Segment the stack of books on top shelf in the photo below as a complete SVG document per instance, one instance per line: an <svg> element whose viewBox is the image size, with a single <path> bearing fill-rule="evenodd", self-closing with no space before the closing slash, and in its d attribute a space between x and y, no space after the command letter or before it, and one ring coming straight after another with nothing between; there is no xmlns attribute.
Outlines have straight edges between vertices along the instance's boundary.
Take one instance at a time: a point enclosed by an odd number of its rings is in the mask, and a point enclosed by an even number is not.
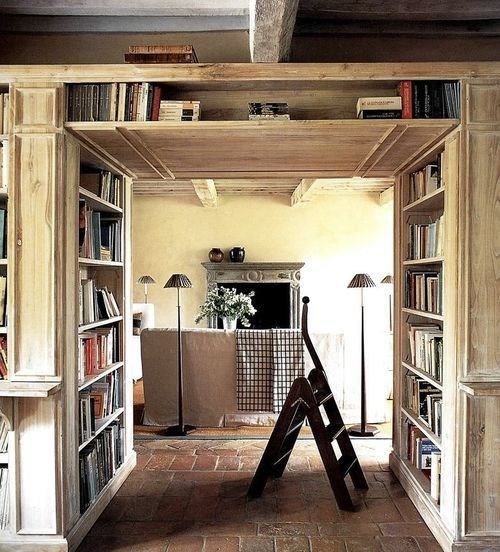
<svg viewBox="0 0 500 552"><path fill-rule="evenodd" d="M97 498L99 494L105 486L114 476L117 470L123 462L124 439L125 435L124 428L117 422L113 422L85 448L81 451L79 460L80 482L80 510L83 514L88 508Z"/></svg>
<svg viewBox="0 0 500 552"><path fill-rule="evenodd" d="M99 328L92 331L79 334L79 381L82 382L86 376L96 374L102 369L112 364L117 361L118 357L117 353L118 349L118 342L117 344L118 335L117 328L114 326L106 328Z"/></svg>
<svg viewBox="0 0 500 552"><path fill-rule="evenodd" d="M409 341L410 355L411 364L417 368L427 373L438 382L442 382L443 356L443 331L438 325L432 324L421 324L411 323L407 325Z"/></svg>
<svg viewBox="0 0 500 552"><path fill-rule="evenodd" d="M162 92L161 87L150 83L108 83L98 84L76 84L68 85L67 106L67 121L88 121L92 122L105 121L150 121L158 120L158 115Z"/></svg>
<svg viewBox="0 0 500 552"><path fill-rule="evenodd" d="M107 216L100 212L95 211L88 207L85 200L80 200L79 209L79 235L80 257L97 260L121 262L121 220L111 216Z"/></svg>
<svg viewBox="0 0 500 552"><path fill-rule="evenodd" d="M409 199L410 203L419 199L439 189L442 185L442 173L441 154L439 154L435 162L430 163L420 170L410 174L410 178Z"/></svg>
<svg viewBox="0 0 500 552"><path fill-rule="evenodd" d="M405 307L413 309L438 314L442 314L442 276L440 271L431 270L427 271L407 270L406 273L405 299Z"/></svg>
<svg viewBox="0 0 500 552"><path fill-rule="evenodd" d="M435 222L424 224L408 224L408 260L415 260L424 259L443 255L444 233L444 217L442 214Z"/></svg>
<svg viewBox="0 0 500 552"><path fill-rule="evenodd" d="M101 170L102 171L81 172L80 177L80 186L90 192L102 199L117 206L120 205L120 177L109 171Z"/></svg>
<svg viewBox="0 0 500 552"><path fill-rule="evenodd" d="M0 470L0 531L8 530L9 526L10 515L9 486L9 471L7 467L2 467Z"/></svg>
<svg viewBox="0 0 500 552"><path fill-rule="evenodd" d="M144 64L153 63L198 63L198 59L195 51L193 45L141 45L137 46L129 46L128 53L124 53L124 61L128 63Z"/></svg>
<svg viewBox="0 0 500 552"><path fill-rule="evenodd" d="M404 397L406 406L416 413L419 418L439 437L441 436L442 393L441 391L422 378L411 373L407 373L405 380Z"/></svg>
<svg viewBox="0 0 500 552"><path fill-rule="evenodd" d="M248 104L249 116L249 120L290 120L288 104L287 103L271 102L266 102L262 103L256 102L251 102Z"/></svg>
<svg viewBox="0 0 500 552"><path fill-rule="evenodd" d="M8 134L10 130L9 127L9 93L0 93L0 134Z"/></svg>
<svg viewBox="0 0 500 552"><path fill-rule="evenodd" d="M109 291L107 287L97 288L93 279L83 279L80 281L79 296L79 321L80 325L85 324L89 324L117 316L121 315L113 293Z"/></svg>
<svg viewBox="0 0 500 552"><path fill-rule="evenodd" d="M0 417L0 453L9 451L8 450L8 439L9 429L6 421L4 417Z"/></svg>
<svg viewBox="0 0 500 552"><path fill-rule="evenodd" d="M400 119L402 112L402 101L400 96L396 96L392 97L369 97L359 98L356 106L357 118L362 119Z"/></svg>
<svg viewBox="0 0 500 552"><path fill-rule="evenodd" d="M0 339L0 379L8 379L8 374L7 353L7 340L6 336L1 336Z"/></svg>
<svg viewBox="0 0 500 552"><path fill-rule="evenodd" d="M198 121L200 118L200 101L182 101L164 100L160 102L160 107L158 121Z"/></svg>
<svg viewBox="0 0 500 552"><path fill-rule="evenodd" d="M423 472L426 476L430 478L431 484L430 494L433 499L439 502L440 496L441 460L441 450L424 435L422 431L418 429L415 425L408 423L408 444L407 442L408 459L415 467Z"/></svg>
<svg viewBox="0 0 500 552"><path fill-rule="evenodd" d="M455 119L460 117L460 83L455 81L401 81L398 86L398 92L402 99L402 118L406 119L415 118L450 118Z"/></svg>

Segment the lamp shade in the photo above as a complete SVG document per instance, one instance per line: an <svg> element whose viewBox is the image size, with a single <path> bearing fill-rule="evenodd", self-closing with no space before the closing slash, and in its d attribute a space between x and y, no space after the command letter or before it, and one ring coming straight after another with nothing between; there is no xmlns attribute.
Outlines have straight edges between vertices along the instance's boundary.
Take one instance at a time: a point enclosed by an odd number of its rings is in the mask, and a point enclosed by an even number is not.
<svg viewBox="0 0 500 552"><path fill-rule="evenodd" d="M383 284L392 284L393 282L393 277L390 275L386 275L381 281L380 283Z"/></svg>
<svg viewBox="0 0 500 552"><path fill-rule="evenodd" d="M191 288L192 284L188 277L183 274L172 274L172 275L165 284L163 288Z"/></svg>
<svg viewBox="0 0 500 552"><path fill-rule="evenodd" d="M348 285L347 288L359 288L376 287L376 285L370 276L367 274L360 273L362 274L356 274Z"/></svg>
<svg viewBox="0 0 500 552"><path fill-rule="evenodd" d="M137 283L142 284L154 284L157 282L149 275L143 275L138 278Z"/></svg>

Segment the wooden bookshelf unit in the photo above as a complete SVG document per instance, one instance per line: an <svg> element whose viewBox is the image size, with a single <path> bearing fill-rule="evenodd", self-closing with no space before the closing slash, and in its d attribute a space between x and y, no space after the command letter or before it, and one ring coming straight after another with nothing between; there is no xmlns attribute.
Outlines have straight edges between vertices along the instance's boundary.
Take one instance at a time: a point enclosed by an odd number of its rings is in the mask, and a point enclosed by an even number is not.
<svg viewBox="0 0 500 552"><path fill-rule="evenodd" d="M0 533L0 549L57 552L75 549L134 467L132 405L132 380L126 358L131 327L130 218L132 184L176 187L202 178L377 178L394 181L395 210L394 431L390 465L445 551L486 551L500 548L500 476L496 466L500 412L500 371L498 347L500 280L498 266L498 168L500 63L483 63L353 64L228 64L41 66L0 66L0 88L10 94L10 131L0 139L9 147L9 259L0 268L8 271L9 355L9 380L0 382L0 412L9 422L9 450L1 452L0 463L9 466L11 513L8 529ZM189 122L66 122L67 84L147 82L164 86L170 99L202 101L202 121ZM356 103L360 96L392 96L401 80L436 80L460 82L461 115L459 119L356 120ZM123 462L86 508L81 508L79 458L86 449L118 423L123 427ZM121 220L122 259L106 260L79 254L79 198L104 216ZM114 373L122 374L122 402L96 424L93 435L79 439L79 396ZM112 362L78 380L78 334L112 326L118 329L120 353ZM439 377L413 362L408 342L408 324L434 325L442 331L442 373ZM408 422L441 450L440 501L432 499L430 480L408 457ZM79 279L93 279L113 292L120 315L79 323ZM418 259L407 256L408 224L431 224L444 214L444 250ZM410 376L442 394L441 431L428 425L424 412L409 407L403 394ZM110 171L121 179L122 198L117 205L80 186L81 166ZM432 162L441 153L442 187L417 198L409 198L410 175ZM406 299L407 272L421 272L429 290L441 289L442 301L430 310ZM291 121L247 121L247 104L254 101L289 101Z"/></svg>

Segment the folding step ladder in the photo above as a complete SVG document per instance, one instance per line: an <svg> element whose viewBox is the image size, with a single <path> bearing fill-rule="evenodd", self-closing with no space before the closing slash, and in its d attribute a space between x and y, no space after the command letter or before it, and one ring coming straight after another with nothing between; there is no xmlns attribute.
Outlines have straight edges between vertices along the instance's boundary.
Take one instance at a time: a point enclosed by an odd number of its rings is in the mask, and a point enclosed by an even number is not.
<svg viewBox="0 0 500 552"><path fill-rule="evenodd" d="M327 380L324 369L308 334L307 321L309 297L303 297L302 335L315 367L307 377L296 378L290 390L249 488L248 496L252 498L260 497L269 477L280 478L283 473L303 424L307 418L319 451L333 492L340 510L355 510L344 478L349 474L356 489L368 489L368 485ZM332 444L336 439L342 456L337 460ZM320 409L322 405L330 424L325 425Z"/></svg>

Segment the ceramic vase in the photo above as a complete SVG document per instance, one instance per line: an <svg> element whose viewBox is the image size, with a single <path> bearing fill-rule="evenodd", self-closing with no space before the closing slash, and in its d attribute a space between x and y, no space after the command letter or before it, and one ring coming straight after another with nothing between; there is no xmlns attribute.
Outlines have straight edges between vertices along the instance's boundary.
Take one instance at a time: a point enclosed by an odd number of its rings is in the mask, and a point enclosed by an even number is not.
<svg viewBox="0 0 500 552"><path fill-rule="evenodd" d="M222 317L223 327L226 330L235 330L237 325L237 319L235 318Z"/></svg>
<svg viewBox="0 0 500 552"><path fill-rule="evenodd" d="M219 248L212 248L209 253L209 258L210 262L217 263L218 263L222 262L224 258L224 254L222 250Z"/></svg>
<svg viewBox="0 0 500 552"><path fill-rule="evenodd" d="M236 246L231 249L229 253L230 258L231 262L243 262L245 257L245 251L244 247Z"/></svg>

